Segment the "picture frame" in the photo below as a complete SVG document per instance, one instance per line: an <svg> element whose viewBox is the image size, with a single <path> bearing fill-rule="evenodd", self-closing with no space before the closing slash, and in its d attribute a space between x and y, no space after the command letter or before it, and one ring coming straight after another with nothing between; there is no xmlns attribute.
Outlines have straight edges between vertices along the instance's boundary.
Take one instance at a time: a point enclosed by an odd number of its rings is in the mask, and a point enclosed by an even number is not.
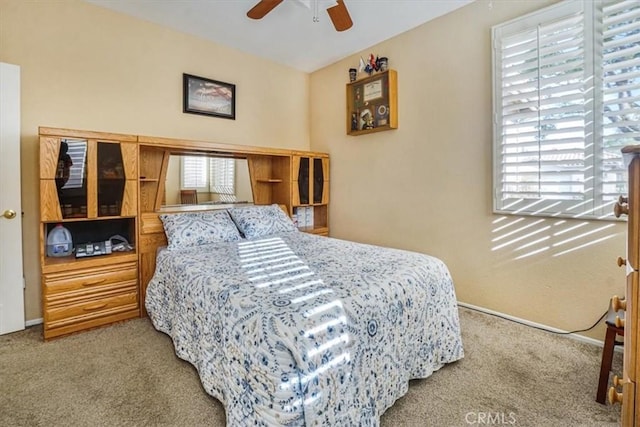
<svg viewBox="0 0 640 427"><path fill-rule="evenodd" d="M211 116L235 120L235 94L236 88L234 84L183 73L183 112L186 113Z"/></svg>
<svg viewBox="0 0 640 427"><path fill-rule="evenodd" d="M386 71L374 74L366 78L353 81L347 84L346 94L347 98L346 103L347 107L346 130L347 135L355 136L388 130L397 129L398 125L397 100L397 71L388 69Z"/></svg>

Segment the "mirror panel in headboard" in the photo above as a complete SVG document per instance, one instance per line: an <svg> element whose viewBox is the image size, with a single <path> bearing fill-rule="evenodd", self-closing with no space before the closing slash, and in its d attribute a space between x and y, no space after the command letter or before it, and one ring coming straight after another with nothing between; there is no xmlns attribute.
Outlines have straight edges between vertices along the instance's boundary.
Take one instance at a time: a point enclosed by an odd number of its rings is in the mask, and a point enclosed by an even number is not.
<svg viewBox="0 0 640 427"><path fill-rule="evenodd" d="M163 198L161 208L171 208L188 204L205 205L231 203L253 203L253 198L250 181L248 163L246 158L232 158L226 157L172 153L169 159L165 181ZM181 196L183 190L196 192L195 201L190 201Z"/></svg>

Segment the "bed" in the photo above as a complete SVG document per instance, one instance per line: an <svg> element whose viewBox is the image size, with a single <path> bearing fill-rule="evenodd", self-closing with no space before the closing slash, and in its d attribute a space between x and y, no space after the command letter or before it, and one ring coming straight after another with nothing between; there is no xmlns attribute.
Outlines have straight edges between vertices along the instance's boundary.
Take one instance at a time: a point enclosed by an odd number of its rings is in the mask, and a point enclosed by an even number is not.
<svg viewBox="0 0 640 427"><path fill-rule="evenodd" d="M146 290L146 308L155 328L171 336L177 356L196 366L205 391L225 405L228 426L258 425L313 426L321 425L376 426L385 410L407 392L409 379L426 378L446 364L461 359L463 352L455 293L450 274L444 263L436 258L418 253L351 242L299 232L277 205L256 207L250 206L218 211L161 216L169 245L158 251L155 273Z"/></svg>

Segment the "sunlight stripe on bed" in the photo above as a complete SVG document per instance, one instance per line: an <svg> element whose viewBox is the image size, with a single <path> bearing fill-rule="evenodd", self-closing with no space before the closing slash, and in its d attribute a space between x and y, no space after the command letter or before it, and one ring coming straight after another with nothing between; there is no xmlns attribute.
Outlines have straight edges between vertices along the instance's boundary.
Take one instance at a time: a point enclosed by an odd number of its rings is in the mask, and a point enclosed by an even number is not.
<svg viewBox="0 0 640 427"><path fill-rule="evenodd" d="M291 303L298 303L306 301L317 297L323 295L331 293L334 293L334 291L330 289L321 289L321 290L299 297L291 299Z"/></svg>
<svg viewBox="0 0 640 427"><path fill-rule="evenodd" d="M277 284L285 283L291 281L311 276L315 274L314 272L308 272L285 278L271 281L267 282L259 283L255 285L258 288L262 288Z"/></svg>

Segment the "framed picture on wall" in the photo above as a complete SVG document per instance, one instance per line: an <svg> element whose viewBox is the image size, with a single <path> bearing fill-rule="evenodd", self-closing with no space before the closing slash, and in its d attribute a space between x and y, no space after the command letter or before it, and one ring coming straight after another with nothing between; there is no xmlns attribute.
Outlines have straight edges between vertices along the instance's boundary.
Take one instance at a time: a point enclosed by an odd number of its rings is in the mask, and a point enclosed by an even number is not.
<svg viewBox="0 0 640 427"><path fill-rule="evenodd" d="M184 73L183 76L183 112L188 113L212 116L235 120L235 85L219 81Z"/></svg>

